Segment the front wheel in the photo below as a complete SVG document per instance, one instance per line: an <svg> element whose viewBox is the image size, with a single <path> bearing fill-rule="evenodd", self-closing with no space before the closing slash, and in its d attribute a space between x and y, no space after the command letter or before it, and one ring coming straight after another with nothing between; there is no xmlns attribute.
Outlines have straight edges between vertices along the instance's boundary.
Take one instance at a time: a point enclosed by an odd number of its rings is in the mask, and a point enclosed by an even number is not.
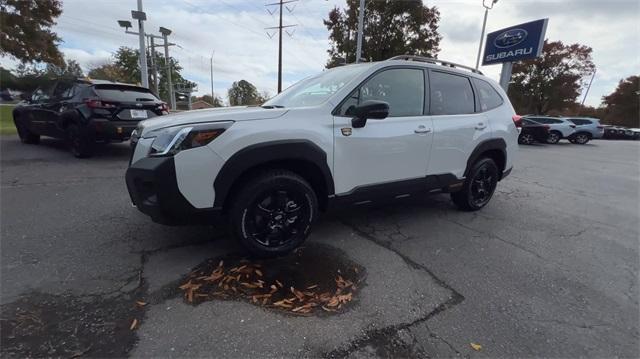
<svg viewBox="0 0 640 359"><path fill-rule="evenodd" d="M497 165L491 158L482 158L474 164L465 181L461 190L451 194L452 200L460 210L467 211L475 211L484 207L490 200L496 188L498 180L499 172Z"/></svg>
<svg viewBox="0 0 640 359"><path fill-rule="evenodd" d="M551 131L548 136L547 141L547 143L552 144L557 144L560 140L562 137L561 133L557 131Z"/></svg>
<svg viewBox="0 0 640 359"><path fill-rule="evenodd" d="M31 132L26 126L26 125L22 123L16 118L14 118L14 124L16 128L19 137L22 143L29 144L38 144L40 141L40 136Z"/></svg>
<svg viewBox="0 0 640 359"><path fill-rule="evenodd" d="M316 195L311 186L300 176L292 172L284 170L272 170L263 173L250 180L237 191L230 211L232 230L241 243L251 254L261 257L272 257L286 254L301 245L309 234L311 227L317 216L318 210L318 203Z"/></svg>

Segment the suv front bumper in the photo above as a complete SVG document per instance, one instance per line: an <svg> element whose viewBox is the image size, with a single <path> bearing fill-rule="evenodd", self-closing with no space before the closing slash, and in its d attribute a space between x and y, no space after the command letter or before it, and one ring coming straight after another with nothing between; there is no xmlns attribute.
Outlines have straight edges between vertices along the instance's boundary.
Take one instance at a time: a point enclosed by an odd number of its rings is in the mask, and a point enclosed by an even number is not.
<svg viewBox="0 0 640 359"><path fill-rule="evenodd" d="M134 205L142 212L150 216L154 222L169 225L198 224L212 224L221 214L221 208L213 208L199 209L192 206L179 191L176 178L175 166L173 157L147 157L137 161L128 168L126 174L126 182L129 194Z"/></svg>

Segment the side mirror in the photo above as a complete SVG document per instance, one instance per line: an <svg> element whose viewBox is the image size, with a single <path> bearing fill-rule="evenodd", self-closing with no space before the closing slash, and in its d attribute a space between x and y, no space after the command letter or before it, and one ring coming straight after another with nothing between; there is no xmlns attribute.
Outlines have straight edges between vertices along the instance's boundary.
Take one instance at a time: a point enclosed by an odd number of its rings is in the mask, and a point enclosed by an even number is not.
<svg viewBox="0 0 640 359"><path fill-rule="evenodd" d="M368 100L357 106L353 109L353 113L355 117L352 120L352 126L355 128L361 128L365 126L367 119L383 119L387 117L389 113L389 105L387 102L372 100Z"/></svg>

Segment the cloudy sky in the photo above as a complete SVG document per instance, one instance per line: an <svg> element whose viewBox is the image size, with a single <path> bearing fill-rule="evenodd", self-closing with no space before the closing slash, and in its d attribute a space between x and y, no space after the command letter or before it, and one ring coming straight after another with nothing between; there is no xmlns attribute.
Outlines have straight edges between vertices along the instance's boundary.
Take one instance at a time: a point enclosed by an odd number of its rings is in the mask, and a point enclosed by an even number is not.
<svg viewBox="0 0 640 359"><path fill-rule="evenodd" d="M183 76L199 84L199 94L210 93L210 56L214 56L215 93L224 95L231 82L245 79L255 84L260 90L275 93L277 82L277 36L270 38L264 28L277 25L277 14L271 15L266 9L277 9L264 5L270 0L144 0L144 9L147 14L146 32L156 32L160 25L174 30L170 40L180 46L171 48L171 56L176 57L184 68ZM597 73L586 103L598 106L602 97L614 89L621 78L640 74L640 0L500 0L490 12L486 32L541 18L549 18L547 39L592 46ZM77 60L85 70L106 62L119 46L138 47L137 36L125 34L115 20L130 19L130 11L136 7L136 0L63 0L63 12L55 29L64 41L60 46L66 57ZM300 0L290 6L291 12L285 11L284 24L297 24L294 34L284 37L283 67L285 87L298 80L322 70L327 59L328 33L322 22L331 8L344 6L345 0ZM441 13L440 32L443 36L439 58L470 65L475 64L483 13L482 0L425 0L426 5L439 7ZM484 73L495 79L499 77L500 64L481 68ZM13 61L1 59L10 66Z"/></svg>

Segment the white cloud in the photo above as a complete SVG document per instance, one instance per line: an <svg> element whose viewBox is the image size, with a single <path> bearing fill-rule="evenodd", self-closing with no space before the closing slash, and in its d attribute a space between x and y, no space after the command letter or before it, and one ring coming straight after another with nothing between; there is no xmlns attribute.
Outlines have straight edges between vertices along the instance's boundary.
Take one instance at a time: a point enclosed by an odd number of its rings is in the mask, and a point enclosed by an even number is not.
<svg viewBox="0 0 640 359"><path fill-rule="evenodd" d="M277 81L277 36L270 40L263 28L277 25L277 15L270 15L263 4L270 1L242 0L143 0L148 19L145 26L147 32L156 32L160 25L174 30L169 39L182 47L171 47L170 53L180 61L185 78L199 83L199 94L210 93L209 57L214 50L216 94L225 94L230 83L244 78L253 83L260 89L275 93ZM598 105L601 97L614 89L619 79L638 73L640 66L640 26L638 21L640 3L636 0L544 0L540 1L524 0L512 1L500 0L489 13L488 32L511 25L544 17L550 18L547 38L568 43L576 42L593 47L593 56L598 72L587 100L587 104ZM119 19L130 19L130 12L136 5L136 0L113 0L103 1L65 0L63 12L55 28L65 41L61 46L65 55L78 61L85 70L96 62L104 61L120 46L138 47L138 37L125 34L115 21ZM283 57L284 87L300 79L321 71L327 60L328 33L322 21L334 6L345 7L345 0L300 0L291 14L285 9L285 24L298 24L293 37L284 36ZM439 58L474 66L478 47L479 35L484 10L479 0L425 0L426 5L439 7L441 14L440 31L443 36ZM487 76L498 79L500 65L482 67Z"/></svg>

